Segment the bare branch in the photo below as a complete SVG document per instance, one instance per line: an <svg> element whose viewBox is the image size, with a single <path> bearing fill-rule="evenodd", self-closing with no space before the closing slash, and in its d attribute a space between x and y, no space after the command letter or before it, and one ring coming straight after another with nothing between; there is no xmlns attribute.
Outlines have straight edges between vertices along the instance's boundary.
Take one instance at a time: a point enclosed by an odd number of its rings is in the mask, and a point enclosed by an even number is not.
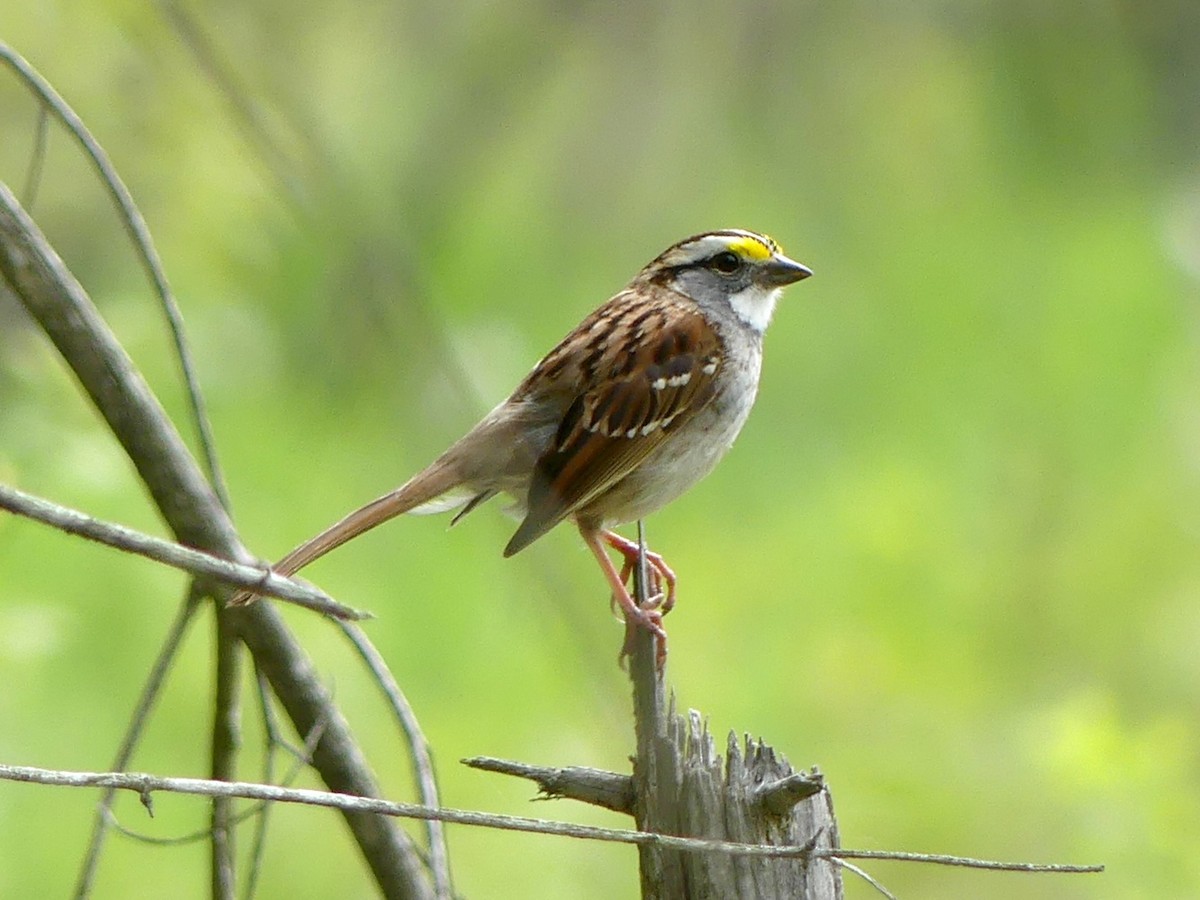
<svg viewBox="0 0 1200 900"><path fill-rule="evenodd" d="M224 559L192 548L154 537L114 523L109 523L0 483L0 508L50 525L68 533L83 537L178 568L198 576L252 589L258 594L270 595L335 618L356 620L370 618L370 614L344 606L317 589L279 576L267 569L261 569Z"/></svg>
<svg viewBox="0 0 1200 900"><path fill-rule="evenodd" d="M288 748L281 732L266 677L256 664L254 672L255 691L263 722L264 740L261 781L275 784L275 756L278 748ZM243 896L248 900L255 896L265 856L267 834L270 820L271 804L263 804L258 813L247 866L247 876Z"/></svg>
<svg viewBox="0 0 1200 900"><path fill-rule="evenodd" d="M50 109L73 136L93 163L101 180L117 207L119 214L164 310L180 364L205 462L217 495L224 507L228 508L228 498L202 396L184 331L181 313L156 250L148 227L131 194L100 144L75 112L40 73L11 47L0 41L0 60L7 64L41 101L43 109Z"/></svg>
<svg viewBox="0 0 1200 900"><path fill-rule="evenodd" d="M187 630L203 597L197 586L193 584L165 638L148 676L112 765L113 770L124 770L130 760L164 684ZM77 880L73 896L78 900L90 894L108 828L111 823L111 808L116 792L112 787L104 792L98 805L91 836Z"/></svg>
<svg viewBox="0 0 1200 900"><path fill-rule="evenodd" d="M233 524L160 405L84 291L7 188L0 183L0 274L59 350L133 462L159 509L179 541L242 562L254 561L238 540ZM380 790L369 765L308 658L270 603L257 603L233 612L240 636L254 654L298 732L306 735L319 720L327 725L313 756L314 766L330 789L363 796L377 796ZM382 893L387 897L424 899L433 895L426 871L406 833L377 815L345 812L346 821Z"/></svg>
<svg viewBox="0 0 1200 900"><path fill-rule="evenodd" d="M474 757L460 761L465 765L473 768L530 779L536 782L545 799L568 798L628 814L632 813L634 800L632 776L584 767L545 767L489 757Z"/></svg>
<svg viewBox="0 0 1200 900"><path fill-rule="evenodd" d="M1012 863L936 855L838 849L823 851L800 846L776 846L679 837L675 836L445 808L435 808L359 796L251 783L165 777L139 773L98 773L54 770L0 764L0 780L71 787L105 787L134 791L144 798L156 791L207 796L220 796L293 803L417 819L434 819L457 824L609 842L656 846L694 852L711 852L752 857L787 858L873 858L1026 872L1091 873L1103 871L1103 867Z"/></svg>
<svg viewBox="0 0 1200 900"><path fill-rule="evenodd" d="M209 840L214 833L211 825L179 835L164 837L149 835L123 825L109 809L105 813L109 826L125 837L139 843L158 846L181 846ZM304 769L311 765L307 756L320 738L323 729L318 728L306 741L307 750L286 749L296 753L296 762L280 784L285 787L291 785ZM271 808L271 801L258 801L246 807L230 819L231 825L239 825L254 818L267 819ZM254 896L254 877L247 880L245 894L247 898ZM264 780L264 784L276 783Z"/></svg>
<svg viewBox="0 0 1200 900"><path fill-rule="evenodd" d="M847 861L835 857L831 860L846 870L854 874L860 878L888 900L897 900L899 899L877 880L863 869Z"/></svg>
<svg viewBox="0 0 1200 900"><path fill-rule="evenodd" d="M342 631L353 644L387 698L409 748L419 795L424 806L440 807L436 774L429 746L413 710L382 656L361 628L350 622L338 621ZM427 822L427 837L429 848L429 865L434 878L434 888L439 900L453 896L445 834L441 822L432 819Z"/></svg>
<svg viewBox="0 0 1200 900"><path fill-rule="evenodd" d="M231 615L217 610L214 624L216 657L214 670L215 692L211 747L210 774L214 780L235 781L237 772L237 757L240 744L241 725L240 678L244 649L238 638ZM211 814L210 861L211 897L215 900L234 900L236 893L235 811L231 798L214 798Z"/></svg>
<svg viewBox="0 0 1200 900"><path fill-rule="evenodd" d="M23 193L23 201L27 207L32 208L36 201L37 194L41 183L41 177L46 155L49 118L45 105L38 105L33 144L30 156L30 163Z"/></svg>

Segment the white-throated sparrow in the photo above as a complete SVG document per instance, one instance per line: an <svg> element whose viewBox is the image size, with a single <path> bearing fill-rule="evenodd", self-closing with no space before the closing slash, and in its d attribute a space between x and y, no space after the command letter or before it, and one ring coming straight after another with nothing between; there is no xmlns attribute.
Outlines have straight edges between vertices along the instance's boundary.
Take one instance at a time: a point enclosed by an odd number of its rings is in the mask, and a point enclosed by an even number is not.
<svg viewBox="0 0 1200 900"><path fill-rule="evenodd" d="M755 400L760 375L762 338L783 287L811 275L808 268L786 257L768 236L733 229L696 235L674 245L646 266L628 285L571 331L502 403L430 465L400 487L353 512L284 557L272 570L288 576L322 555L396 515L460 510L454 521L498 493L512 497L524 518L503 552L506 557L518 552L565 518L572 518L598 561L629 626L646 627L658 637L660 664L666 651L661 617L674 604L675 576L658 555L648 554L657 600L647 608L638 607L625 585L637 556L637 545L611 531L612 527L642 518L676 498L713 469L737 436ZM624 570L619 572L604 550L605 544L623 554ZM248 603L254 594L240 593L231 602Z"/></svg>

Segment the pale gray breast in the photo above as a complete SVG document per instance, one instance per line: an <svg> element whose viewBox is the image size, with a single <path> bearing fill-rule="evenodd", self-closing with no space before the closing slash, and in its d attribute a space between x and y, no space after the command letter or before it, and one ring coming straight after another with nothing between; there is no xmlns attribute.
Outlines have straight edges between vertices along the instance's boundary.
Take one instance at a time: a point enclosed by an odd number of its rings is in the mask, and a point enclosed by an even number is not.
<svg viewBox="0 0 1200 900"><path fill-rule="evenodd" d="M605 527L626 523L645 517L674 500L711 472L733 443L745 423L755 400L761 367L761 340L741 330L731 339L740 344L727 355L713 399L706 407L684 423L669 439L659 446L628 476L610 489L597 505L602 508Z"/></svg>

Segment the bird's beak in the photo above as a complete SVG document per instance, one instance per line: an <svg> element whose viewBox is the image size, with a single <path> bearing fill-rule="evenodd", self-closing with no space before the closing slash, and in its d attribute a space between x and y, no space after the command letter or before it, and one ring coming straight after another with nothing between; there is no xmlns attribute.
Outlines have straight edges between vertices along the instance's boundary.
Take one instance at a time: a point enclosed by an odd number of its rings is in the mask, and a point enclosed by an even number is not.
<svg viewBox="0 0 1200 900"><path fill-rule="evenodd" d="M781 287L799 281L812 275L812 271L807 267L780 254L776 254L764 263L760 272L760 279L763 284L773 287Z"/></svg>

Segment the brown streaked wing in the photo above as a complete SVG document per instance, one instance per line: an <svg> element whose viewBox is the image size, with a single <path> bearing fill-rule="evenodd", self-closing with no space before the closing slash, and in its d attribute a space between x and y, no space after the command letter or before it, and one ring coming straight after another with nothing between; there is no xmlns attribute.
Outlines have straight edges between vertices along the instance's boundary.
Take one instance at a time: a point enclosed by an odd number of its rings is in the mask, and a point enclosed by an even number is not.
<svg viewBox="0 0 1200 900"><path fill-rule="evenodd" d="M584 389L574 398L560 424L555 440L537 462L527 501L527 515L505 550L506 557L518 551L626 476L658 445L712 399L714 379L721 363L720 339L700 314L679 300L647 314L644 304L632 304L612 310L611 340L592 343L593 353L579 362Z"/></svg>

